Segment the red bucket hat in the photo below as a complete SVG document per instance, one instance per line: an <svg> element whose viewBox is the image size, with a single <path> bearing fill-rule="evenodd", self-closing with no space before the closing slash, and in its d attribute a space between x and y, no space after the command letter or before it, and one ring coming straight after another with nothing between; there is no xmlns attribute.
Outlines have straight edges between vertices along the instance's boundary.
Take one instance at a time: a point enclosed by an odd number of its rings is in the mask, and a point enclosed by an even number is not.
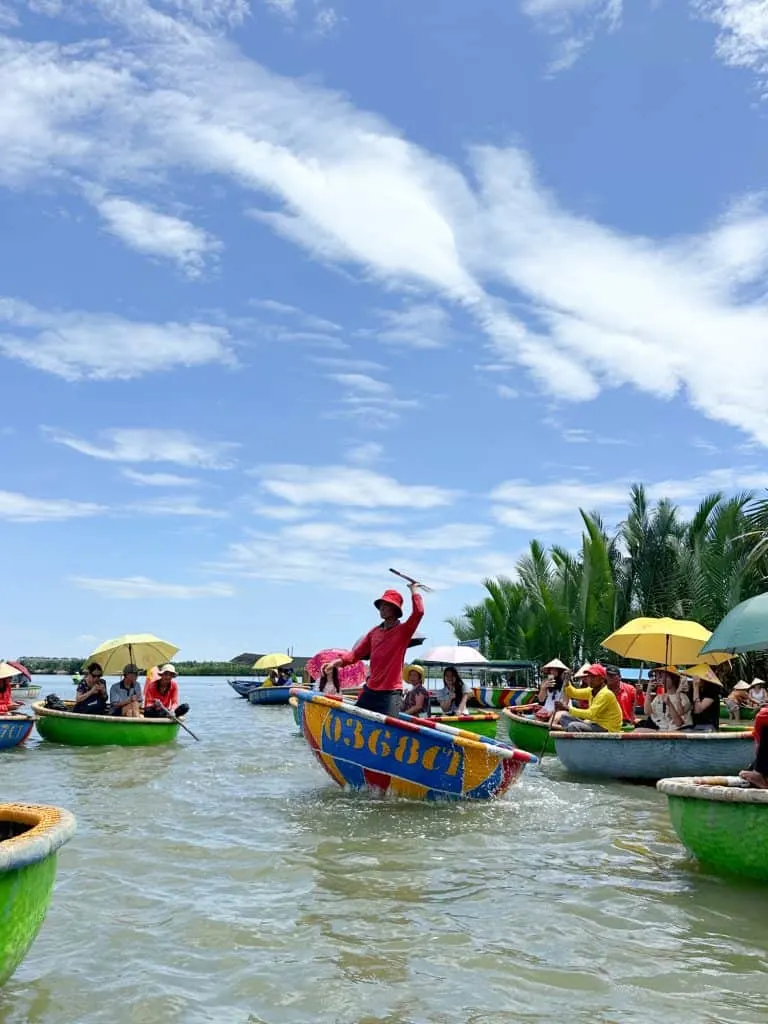
<svg viewBox="0 0 768 1024"><path fill-rule="evenodd" d="M374 606L379 609L382 603L387 603L397 608L398 612L398 617L401 617L403 613L403 598L401 594L394 590L386 590L381 597L374 602Z"/></svg>

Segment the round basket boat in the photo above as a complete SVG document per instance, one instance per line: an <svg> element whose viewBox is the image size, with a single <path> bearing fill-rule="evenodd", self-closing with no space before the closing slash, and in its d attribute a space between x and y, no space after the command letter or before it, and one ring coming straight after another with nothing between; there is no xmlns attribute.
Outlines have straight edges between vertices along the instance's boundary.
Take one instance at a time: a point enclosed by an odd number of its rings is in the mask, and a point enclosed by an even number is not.
<svg viewBox="0 0 768 1024"><path fill-rule="evenodd" d="M247 699L250 691L260 685L257 680L228 680L229 684L236 693L242 698Z"/></svg>
<svg viewBox="0 0 768 1024"><path fill-rule="evenodd" d="M704 865L722 873L768 882L768 790L742 788L737 776L714 778L663 778L656 787L667 796L670 815L674 829L686 849Z"/></svg>
<svg viewBox="0 0 768 1024"><path fill-rule="evenodd" d="M556 755L554 739L550 730L548 721L542 721L523 709L504 708L502 712L508 731L510 741L517 747L535 754L539 757Z"/></svg>
<svg viewBox="0 0 768 1024"><path fill-rule="evenodd" d="M40 685L31 684L16 687L12 687L12 698L18 700L30 699L39 696L41 689Z"/></svg>
<svg viewBox="0 0 768 1024"><path fill-rule="evenodd" d="M445 726L431 725L403 716L397 718L379 714L325 697L316 692L294 690L302 733L320 764L337 784L357 790L370 789L418 800L487 800L501 795L518 779L526 764L537 761L532 755L482 737Z"/></svg>
<svg viewBox="0 0 768 1024"><path fill-rule="evenodd" d="M475 713L459 715L432 714L426 717L414 718L413 720L426 725L435 724L447 726L477 735L492 739L496 738L499 714L491 712ZM410 719L412 716L403 716Z"/></svg>
<svg viewBox="0 0 768 1024"><path fill-rule="evenodd" d="M474 699L481 707L485 707L498 709L512 706L525 705L536 699L539 690L519 687L473 687L471 692Z"/></svg>
<svg viewBox="0 0 768 1024"><path fill-rule="evenodd" d="M31 733L34 722L34 718L24 715L11 713L0 717L0 749L6 749L18 746L24 742Z"/></svg>
<svg viewBox="0 0 768 1024"><path fill-rule="evenodd" d="M58 849L71 838L75 830L75 819L69 812L50 806L10 804L0 804L0 986L10 977L28 952L43 922L51 897L55 877Z"/></svg>
<svg viewBox="0 0 768 1024"><path fill-rule="evenodd" d="M668 732L634 731L618 733L573 733L554 730L553 735L557 755L567 770L576 775L632 780L656 781L669 776L708 774L736 774L750 763L753 757L753 741L751 732Z"/></svg>
<svg viewBox="0 0 768 1024"><path fill-rule="evenodd" d="M720 719L724 721L729 720L736 722L751 722L755 719L757 712L757 708L751 707L747 707L739 709L739 718L731 720L728 710L724 703L720 705Z"/></svg>
<svg viewBox="0 0 768 1024"><path fill-rule="evenodd" d="M37 715L36 726L40 735L48 741L75 746L150 746L170 743L176 738L180 727L178 723L165 718L133 718L105 715L88 715L48 708L41 701L32 705Z"/></svg>

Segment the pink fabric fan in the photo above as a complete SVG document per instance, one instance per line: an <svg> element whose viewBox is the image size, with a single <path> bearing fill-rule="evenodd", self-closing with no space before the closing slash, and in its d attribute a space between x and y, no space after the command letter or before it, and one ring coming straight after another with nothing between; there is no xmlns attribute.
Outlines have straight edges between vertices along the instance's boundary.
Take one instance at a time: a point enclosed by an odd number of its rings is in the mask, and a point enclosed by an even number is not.
<svg viewBox="0 0 768 1024"><path fill-rule="evenodd" d="M305 670L313 681L319 678L323 665L340 657L349 652L339 649L327 649L316 654L306 663ZM349 689L362 686L365 681L366 670L362 662L339 669L339 680L342 689Z"/></svg>

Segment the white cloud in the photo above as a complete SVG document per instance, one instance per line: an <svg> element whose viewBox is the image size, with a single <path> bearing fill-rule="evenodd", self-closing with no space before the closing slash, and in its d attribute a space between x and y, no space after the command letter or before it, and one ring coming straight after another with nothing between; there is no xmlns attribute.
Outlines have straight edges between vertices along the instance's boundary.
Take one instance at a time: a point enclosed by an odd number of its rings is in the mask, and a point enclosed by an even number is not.
<svg viewBox="0 0 768 1024"><path fill-rule="evenodd" d="M0 491L0 520L21 523L62 521L72 519L90 517L106 512L104 506L92 503L61 499L34 498L17 492Z"/></svg>
<svg viewBox="0 0 768 1024"><path fill-rule="evenodd" d="M213 519L227 518L229 513L224 510L201 506L196 499L174 498L163 498L127 506L127 511L152 516L173 516L194 518Z"/></svg>
<svg viewBox="0 0 768 1024"><path fill-rule="evenodd" d="M279 315L296 319L304 326L313 331L325 332L340 331L342 327L334 321L308 313L294 305L271 299L257 299L250 302L251 306Z"/></svg>
<svg viewBox="0 0 768 1024"><path fill-rule="evenodd" d="M220 250L221 244L206 232L187 221L158 211L149 206L125 198L98 193L91 196L91 200L106 223L108 230L130 247L144 254L165 258L175 262L187 276L194 279L200 277L206 267L206 259Z"/></svg>
<svg viewBox="0 0 768 1024"><path fill-rule="evenodd" d="M314 363L329 369L350 373L371 373L384 372L387 368L381 363L369 360L361 360L342 357L320 356L309 356L310 360Z"/></svg>
<svg viewBox="0 0 768 1024"><path fill-rule="evenodd" d="M375 442L367 442L354 445L349 449L347 456L348 460L356 465L367 466L379 461L382 457L384 453L384 446Z"/></svg>
<svg viewBox="0 0 768 1024"><path fill-rule="evenodd" d="M267 7L291 21L295 20L297 13L297 0L264 0Z"/></svg>
<svg viewBox="0 0 768 1024"><path fill-rule="evenodd" d="M329 375L330 379L354 391L367 395L377 396L390 394L392 388L388 383L382 382L373 378L368 375L357 373L339 373Z"/></svg>
<svg viewBox="0 0 768 1024"><path fill-rule="evenodd" d="M190 585L163 583L141 576L114 578L73 577L72 582L82 589L91 591L105 597L131 600L138 599L174 599L185 600L206 597L231 597L234 593L233 588L227 584L215 583L200 585Z"/></svg>
<svg viewBox="0 0 768 1024"><path fill-rule="evenodd" d="M496 394L503 399L512 400L519 398L519 392L510 386L505 384L496 385Z"/></svg>
<svg viewBox="0 0 768 1024"><path fill-rule="evenodd" d="M384 326L380 329L368 329L357 333L364 336L371 335L378 341L393 345L425 349L442 347L452 336L451 319L447 311L440 305L433 303L416 303L399 310L381 310L377 313Z"/></svg>
<svg viewBox="0 0 768 1024"><path fill-rule="evenodd" d="M455 496L454 492L435 486L402 484L395 479L368 469L340 465L320 466L288 465L266 466L260 472L262 489L271 495L296 506L315 505L333 505L366 508L403 508L424 509L442 507L450 505Z"/></svg>
<svg viewBox="0 0 768 1024"><path fill-rule="evenodd" d="M621 22L624 0L523 0L521 7L524 13L535 21L539 27L561 38L549 69L554 72L570 68L593 40L599 28L616 29Z"/></svg>
<svg viewBox="0 0 768 1024"><path fill-rule="evenodd" d="M44 430L51 440L90 457L108 461L132 463L163 462L207 469L229 469L233 466L232 454L239 445L229 442L214 442L202 441L181 430L154 428L116 428L102 431L103 444L97 444L48 427Z"/></svg>
<svg viewBox="0 0 768 1024"><path fill-rule="evenodd" d="M130 469L123 469L121 475L137 486L171 488L184 488L199 485L199 481L193 478L167 473L146 473Z"/></svg>
<svg viewBox="0 0 768 1024"><path fill-rule="evenodd" d="M717 42L717 54L726 63L733 66L748 68L762 74L768 73L768 6L764 0L693 0L692 6L695 11L715 24L720 30Z"/></svg>
<svg viewBox="0 0 768 1024"><path fill-rule="evenodd" d="M501 524L511 528L540 534L549 530L578 534L583 525L578 508L588 511L598 510L607 524L615 524L626 512L630 487L634 481L628 477L596 483L571 479L548 483L535 483L525 480L511 480L500 485L491 492L494 519ZM688 479L669 479L645 484L646 493L652 501L667 497L688 512L689 507L717 490L727 494L747 490L760 490L768 487L768 472L748 468L743 470L731 469L716 470Z"/></svg>
<svg viewBox="0 0 768 1024"><path fill-rule="evenodd" d="M95 314L84 312L46 312L26 303L8 298L0 298L0 354L70 381L87 380L134 379L149 373L169 370L178 367L192 367L215 363L234 366L235 360L228 332L223 328L200 323L153 323L133 321L111 314Z"/></svg>

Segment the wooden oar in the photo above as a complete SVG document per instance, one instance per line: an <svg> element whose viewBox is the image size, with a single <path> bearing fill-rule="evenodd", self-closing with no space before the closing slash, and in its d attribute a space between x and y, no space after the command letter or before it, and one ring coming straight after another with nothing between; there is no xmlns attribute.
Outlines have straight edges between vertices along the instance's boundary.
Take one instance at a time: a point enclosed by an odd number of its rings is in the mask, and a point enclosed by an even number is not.
<svg viewBox="0 0 768 1024"><path fill-rule="evenodd" d="M163 710L168 717L179 725L193 737L196 741L200 741L198 737L176 716L168 709L163 706Z"/></svg>

